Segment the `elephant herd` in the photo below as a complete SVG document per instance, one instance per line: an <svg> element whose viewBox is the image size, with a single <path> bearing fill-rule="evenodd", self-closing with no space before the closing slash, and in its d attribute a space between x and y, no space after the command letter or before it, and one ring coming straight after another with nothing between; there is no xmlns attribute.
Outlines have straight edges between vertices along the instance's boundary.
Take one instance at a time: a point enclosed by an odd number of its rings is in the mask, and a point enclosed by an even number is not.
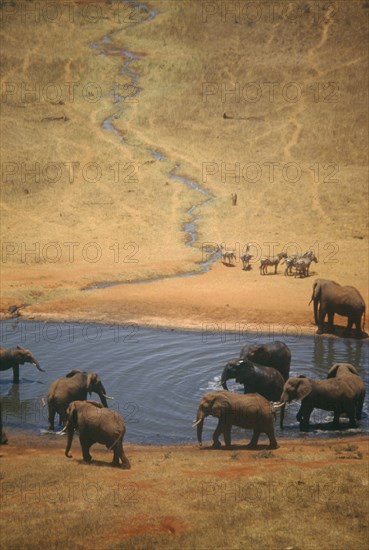
<svg viewBox="0 0 369 550"><path fill-rule="evenodd" d="M201 446L203 424L206 416L211 415L218 418L218 424L213 435L213 447L220 447L219 435L223 434L226 447L231 447L231 426L237 426L253 430L253 435L248 447L255 448L262 432L269 436L270 448L278 447L275 437L273 420L276 412L280 410L280 427L283 428L285 406L292 401L299 400L301 405L296 417L303 432L308 430L311 413L315 408L333 412L335 429L339 426L340 414L346 414L349 419L349 426L354 427L361 416L365 394L364 384L355 367L348 363L336 363L329 369L326 379L321 380L309 378L304 375L290 377L291 351L282 341L268 344L245 345L241 350L239 357L230 359L222 371L220 382L224 390L206 393L202 398L198 407L196 421L198 440ZM47 394L48 416L48 430L54 430L55 414L59 414L59 423L64 426L62 432L68 432L68 440L65 453L69 458L74 432L78 428L84 461L91 462L90 447L95 443L101 443L114 453L113 465L129 468L130 464L123 450L123 438L126 430L123 418L115 411L108 409L106 391L99 376L93 372L85 372L75 369L51 383ZM314 317L320 334L324 329L324 320L328 315L328 329L333 332L333 321L335 313L348 317L346 333L350 335L351 327L355 325L357 337L365 336L361 328L365 322L365 302L355 287L339 285L333 281L318 279L313 286ZM13 383L19 383L19 365L31 363L40 371L44 372L36 359L28 349L19 346L13 349L0 348L0 370L13 369ZM244 395L228 391L227 382L231 378L244 385ZM7 439L2 429L1 406L0 407L0 443L6 443ZM87 400L87 395L95 392L99 396L101 403Z"/></svg>

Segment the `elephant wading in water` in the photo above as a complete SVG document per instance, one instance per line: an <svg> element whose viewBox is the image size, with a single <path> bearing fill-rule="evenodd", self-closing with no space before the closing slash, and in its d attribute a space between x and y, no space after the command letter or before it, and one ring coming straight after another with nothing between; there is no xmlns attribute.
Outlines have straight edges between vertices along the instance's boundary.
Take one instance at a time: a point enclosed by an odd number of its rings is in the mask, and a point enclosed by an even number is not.
<svg viewBox="0 0 369 550"><path fill-rule="evenodd" d="M26 363L30 363L34 365L40 372L45 372L40 366L37 360L32 354L30 350L18 346L15 348L0 348L0 370L3 371L13 368L13 383L19 383L19 365L22 365Z"/></svg>
<svg viewBox="0 0 369 550"><path fill-rule="evenodd" d="M124 469L130 469L130 463L125 454L123 448L123 439L126 429L123 419L115 410L104 408L100 403L93 401L77 401L70 403L66 413L66 424L62 432L67 431L68 435L68 439L65 454L68 458L72 458L70 451L73 439L74 430L78 428L80 443L82 448L83 458L85 462L91 462L91 456L89 452L90 447L95 443L99 443L105 445L109 450L113 450L113 465L119 467L121 462Z"/></svg>
<svg viewBox="0 0 369 550"><path fill-rule="evenodd" d="M342 286L332 280L318 279L314 283L312 297L309 304L313 301L314 307L314 317L315 323L318 327L317 334L322 334L324 331L324 321L326 316L328 316L328 332L334 332L334 315L337 314L348 318L348 322L345 331L345 336L350 336L351 328L355 324L357 337L361 338L365 336L364 330L366 305L363 298L358 290L352 286Z"/></svg>
<svg viewBox="0 0 369 550"><path fill-rule="evenodd" d="M284 384L284 380L280 372L274 368L254 364L246 358L241 360L233 359L228 362L223 371L221 378L222 387L227 390L226 379L235 378L236 382L244 384L244 393L249 394L258 393L264 397L269 401L280 401ZM284 404L281 408L280 427L283 428L284 410Z"/></svg>
<svg viewBox="0 0 369 550"><path fill-rule="evenodd" d="M359 374L357 370L352 364L348 363L336 363L329 369L327 377L328 379L333 378L340 379L344 379L345 383L349 385L355 393L357 398L356 405L356 418L361 419L362 410L366 392L364 383Z"/></svg>
<svg viewBox="0 0 369 550"><path fill-rule="evenodd" d="M280 341L274 341L276 342L262 344L246 345L241 349L240 355L240 359L246 358L256 364L274 368L280 372L285 382L289 377L291 358L291 352L287 345Z"/></svg>
<svg viewBox="0 0 369 550"><path fill-rule="evenodd" d="M69 403L76 400L87 400L87 394L93 392L98 394L104 407L108 407L106 399L111 399L106 394L105 389L98 375L93 372L83 372L79 370L72 370L66 376L58 378L50 385L47 396L48 410L48 419L49 423L48 427L49 431L54 429L54 422L55 414L59 413L61 423L65 423L66 413Z"/></svg>
<svg viewBox="0 0 369 550"><path fill-rule="evenodd" d="M202 434L204 419L209 415L219 418L218 424L213 434L213 448L220 448L221 444L218 437L223 433L226 448L231 448L231 430L232 426L238 426L247 429L253 429L253 435L251 440L247 447L251 449L257 448L258 439L261 433L265 433L268 437L270 442L270 448L273 449L279 448L274 434L273 415L273 405L263 397L257 394L249 394L243 395L225 391L217 391L204 394L198 407L196 420L193 425L197 427L197 434L199 445L202 446Z"/></svg>
<svg viewBox="0 0 369 550"><path fill-rule="evenodd" d="M339 418L341 414L346 413L349 418L349 427L357 427L356 418L362 413L358 409L358 403L361 402L362 390L362 384L355 379L351 379L357 375L351 374L351 376L340 375L336 377L323 380L307 378L303 376L291 378L285 383L281 398L281 402L288 403L296 399L301 401L301 406L296 417L300 424L300 431L307 431L309 427L310 415L315 408L334 412L334 428L339 429Z"/></svg>

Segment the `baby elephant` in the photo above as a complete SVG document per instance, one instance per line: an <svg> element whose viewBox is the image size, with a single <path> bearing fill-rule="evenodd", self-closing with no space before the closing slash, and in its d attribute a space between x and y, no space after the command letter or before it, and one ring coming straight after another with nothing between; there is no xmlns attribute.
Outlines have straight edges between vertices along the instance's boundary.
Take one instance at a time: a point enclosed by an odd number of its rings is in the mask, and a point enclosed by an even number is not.
<svg viewBox="0 0 369 550"><path fill-rule="evenodd" d="M341 414L346 413L349 417L349 423L350 427L357 427L356 419L358 412L358 403L361 393L360 384L353 383L349 376L343 376L323 380L313 379L305 377L301 377L289 378L285 384L281 398L281 402L288 403L296 399L301 401L301 406L296 418L300 423L300 431L308 431L310 416L314 408L330 411L334 411L334 426L336 430L339 426L339 418Z"/></svg>
<svg viewBox="0 0 369 550"><path fill-rule="evenodd" d="M70 451L74 434L74 430L78 429L84 462L91 462L91 456L89 452L90 447L95 443L99 443L105 445L109 450L113 450L114 454L112 464L118 467L120 466L119 458L121 460L123 469L130 469L130 464L123 450L123 438L126 430L124 422L122 418L117 412L110 409L104 408L102 404L94 401L73 401L69 406L67 410L67 421L63 431L68 431L68 439L65 454L68 458L71 458Z"/></svg>
<svg viewBox="0 0 369 550"><path fill-rule="evenodd" d="M259 394L238 394L227 391L217 391L204 394L197 410L197 416L194 426L197 426L197 435L200 447L202 443L202 433L204 420L206 416L210 415L219 418L218 424L213 434L213 447L220 448L221 444L218 437L223 433L226 448L231 448L231 430L232 426L237 426L248 429L253 429L253 435L251 440L247 447L253 449L257 447L258 440L261 433L265 433L269 439L271 449L279 448L274 434L273 415L273 408L271 403Z"/></svg>

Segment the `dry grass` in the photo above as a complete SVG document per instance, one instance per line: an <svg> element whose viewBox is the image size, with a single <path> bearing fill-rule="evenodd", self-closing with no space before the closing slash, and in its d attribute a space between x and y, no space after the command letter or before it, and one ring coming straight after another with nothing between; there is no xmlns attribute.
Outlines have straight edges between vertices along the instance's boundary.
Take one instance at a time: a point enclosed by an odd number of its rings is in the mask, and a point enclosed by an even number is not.
<svg viewBox="0 0 369 550"><path fill-rule="evenodd" d="M82 464L80 446L76 441L73 448L73 460L67 460L63 455L64 440L41 440L33 436L12 433L10 445L2 448L2 517L1 540L2 548L57 548L60 544L77 548L138 549L161 548L208 548L211 540L216 540L219 547L238 548L249 546L258 549L290 547L303 550L365 547L368 530L368 491L367 462L369 454L367 439L359 436L352 439L349 446L345 439L337 441L283 441L280 448L268 456L263 452L248 451L236 446L234 451L212 451L207 447L201 451L194 446L148 447L126 444L126 452L132 464L130 471L110 468L111 453L96 445L92 451L94 462L90 465ZM336 455L345 449L346 456L337 460ZM355 456L358 450L362 453L361 461Z"/></svg>

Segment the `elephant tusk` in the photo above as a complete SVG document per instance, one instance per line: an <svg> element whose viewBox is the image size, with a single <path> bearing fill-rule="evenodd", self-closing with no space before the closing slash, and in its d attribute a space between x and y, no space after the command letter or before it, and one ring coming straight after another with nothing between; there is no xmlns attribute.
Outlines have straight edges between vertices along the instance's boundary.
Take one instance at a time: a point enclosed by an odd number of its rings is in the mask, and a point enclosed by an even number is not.
<svg viewBox="0 0 369 550"><path fill-rule="evenodd" d="M193 428L197 426L201 421L202 423L202 419L200 419L196 421L194 419L192 426Z"/></svg>
<svg viewBox="0 0 369 550"><path fill-rule="evenodd" d="M55 433L57 434L55 435L64 435L62 434L66 433L67 429L67 426L63 426L65 427L60 431Z"/></svg>
<svg viewBox="0 0 369 550"><path fill-rule="evenodd" d="M46 399L44 398L46 397L42 397L41 400L42 407L45 407L47 403Z"/></svg>
<svg viewBox="0 0 369 550"><path fill-rule="evenodd" d="M272 402L272 404L273 410L277 410L281 408L285 405L285 402Z"/></svg>
<svg viewBox="0 0 369 550"><path fill-rule="evenodd" d="M116 398L106 395L106 394L102 394L104 398L105 397L106 399L113 400Z"/></svg>

